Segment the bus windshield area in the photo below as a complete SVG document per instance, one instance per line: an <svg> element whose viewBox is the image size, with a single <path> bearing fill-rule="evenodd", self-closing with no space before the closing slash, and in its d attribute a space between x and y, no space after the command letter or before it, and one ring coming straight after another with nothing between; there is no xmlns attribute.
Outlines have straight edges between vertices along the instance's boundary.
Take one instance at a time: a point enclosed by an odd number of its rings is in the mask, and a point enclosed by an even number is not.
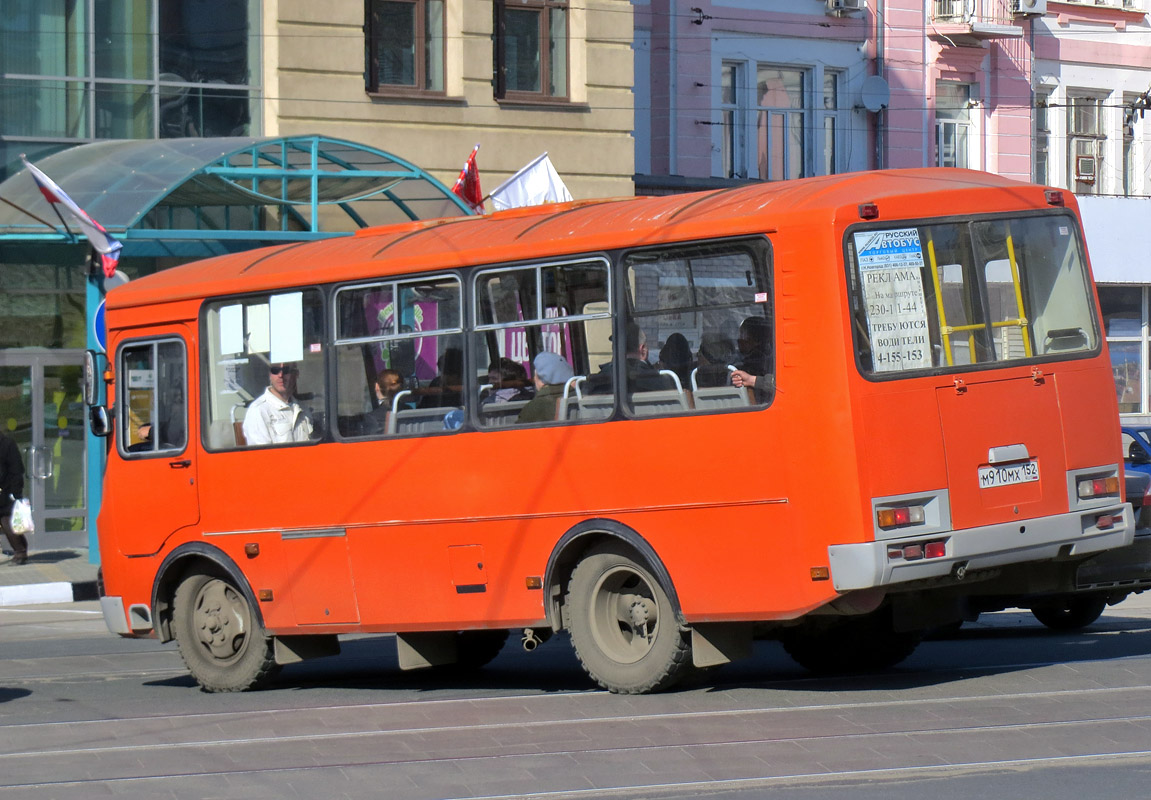
<svg viewBox="0 0 1151 800"><path fill-rule="evenodd" d="M847 236L847 260L858 362L865 375L958 368L1046 357L1062 357L1093 353L1099 345L1092 292L1074 218L1061 214L1007 218L999 217L938 224L855 228Z"/></svg>

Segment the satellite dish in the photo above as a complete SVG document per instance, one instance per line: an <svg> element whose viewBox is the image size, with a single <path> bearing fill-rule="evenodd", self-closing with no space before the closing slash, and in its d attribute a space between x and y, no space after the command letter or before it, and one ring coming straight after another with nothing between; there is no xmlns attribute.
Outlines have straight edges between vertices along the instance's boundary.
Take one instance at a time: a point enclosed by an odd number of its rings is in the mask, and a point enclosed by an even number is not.
<svg viewBox="0 0 1151 800"><path fill-rule="evenodd" d="M862 84L861 97L862 105L869 112L877 112L888 107L890 100L890 89L888 83L883 77L876 75L866 77Z"/></svg>

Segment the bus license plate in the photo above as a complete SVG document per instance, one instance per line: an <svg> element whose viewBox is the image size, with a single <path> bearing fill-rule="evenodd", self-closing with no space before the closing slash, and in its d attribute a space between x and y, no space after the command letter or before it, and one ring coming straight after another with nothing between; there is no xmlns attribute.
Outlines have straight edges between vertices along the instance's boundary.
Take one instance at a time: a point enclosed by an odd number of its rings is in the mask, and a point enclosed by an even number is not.
<svg viewBox="0 0 1151 800"><path fill-rule="evenodd" d="M979 468L979 481L981 489L1039 481L1037 461L1029 462L1006 466L984 467Z"/></svg>

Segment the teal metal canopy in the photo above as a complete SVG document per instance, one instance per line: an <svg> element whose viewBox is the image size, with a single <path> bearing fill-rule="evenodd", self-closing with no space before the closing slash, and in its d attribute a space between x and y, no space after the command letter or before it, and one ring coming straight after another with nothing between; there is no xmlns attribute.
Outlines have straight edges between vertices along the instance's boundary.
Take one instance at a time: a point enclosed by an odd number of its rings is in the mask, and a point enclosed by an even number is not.
<svg viewBox="0 0 1151 800"><path fill-rule="evenodd" d="M125 244L125 253L153 248L132 248L133 241L162 240L168 246L178 241L237 240L254 243L321 238L350 233L359 228L419 219L459 216L471 213L465 203L426 171L394 155L361 144L319 136L267 138L198 138L102 141L73 147L36 162L82 209ZM74 225L64 226L25 168L0 184L0 240L75 241L80 234Z"/></svg>

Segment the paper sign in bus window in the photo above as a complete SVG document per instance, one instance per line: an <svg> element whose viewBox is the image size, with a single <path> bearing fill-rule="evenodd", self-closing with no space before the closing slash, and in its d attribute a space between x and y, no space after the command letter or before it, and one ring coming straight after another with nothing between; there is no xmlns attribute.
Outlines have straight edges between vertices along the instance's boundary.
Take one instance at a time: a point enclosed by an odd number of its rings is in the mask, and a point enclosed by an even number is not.
<svg viewBox="0 0 1151 800"><path fill-rule="evenodd" d="M220 343L220 356L243 352L243 307L239 303L221 307L219 311Z"/></svg>
<svg viewBox="0 0 1151 800"><path fill-rule="evenodd" d="M266 353L270 350L269 337L269 310L267 304L255 304L247 307L247 353Z"/></svg>
<svg viewBox="0 0 1151 800"><path fill-rule="evenodd" d="M922 282L923 254L917 228L857 232L854 237L871 344L873 369L878 372L928 368L932 366L932 360L926 306Z"/></svg>
<svg viewBox="0 0 1151 800"><path fill-rule="evenodd" d="M269 358L272 363L291 362L301 361L303 357L303 308L301 291L286 294L274 295L270 298L270 321L271 349Z"/></svg>

